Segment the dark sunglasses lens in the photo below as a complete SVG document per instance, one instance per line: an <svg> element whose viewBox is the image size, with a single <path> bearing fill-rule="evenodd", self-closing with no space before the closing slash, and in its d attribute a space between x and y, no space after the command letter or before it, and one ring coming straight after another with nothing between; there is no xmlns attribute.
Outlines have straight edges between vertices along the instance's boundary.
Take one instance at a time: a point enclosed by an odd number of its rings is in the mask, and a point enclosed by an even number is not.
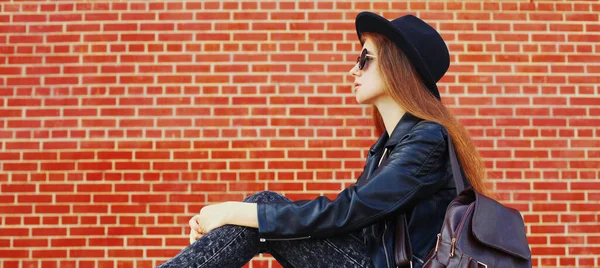
<svg viewBox="0 0 600 268"><path fill-rule="evenodd" d="M359 70L362 70L364 68L366 61L367 50L365 49L363 49L359 58Z"/></svg>

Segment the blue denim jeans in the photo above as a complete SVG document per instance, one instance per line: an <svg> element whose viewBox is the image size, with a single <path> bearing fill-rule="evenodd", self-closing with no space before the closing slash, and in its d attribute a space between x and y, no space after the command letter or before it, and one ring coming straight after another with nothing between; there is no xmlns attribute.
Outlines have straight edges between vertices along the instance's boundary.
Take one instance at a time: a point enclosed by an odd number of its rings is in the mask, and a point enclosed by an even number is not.
<svg viewBox="0 0 600 268"><path fill-rule="evenodd" d="M258 230L254 228L231 225L225 225L209 232L177 254L174 258L158 266L162 268L187 267L214 267L218 268L235 267L242 267L256 255L260 253L269 253L284 267L373 267L360 233L355 233L323 239L312 238L297 240L269 240L260 243ZM269 191L263 191L247 197L243 202L259 202L290 201L289 199L277 193Z"/></svg>

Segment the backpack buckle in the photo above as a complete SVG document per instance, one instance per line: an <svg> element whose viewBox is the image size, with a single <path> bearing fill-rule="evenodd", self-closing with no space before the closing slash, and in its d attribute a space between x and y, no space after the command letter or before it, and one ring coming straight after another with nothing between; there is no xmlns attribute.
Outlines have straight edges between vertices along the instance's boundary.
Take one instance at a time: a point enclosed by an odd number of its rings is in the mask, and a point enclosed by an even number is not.
<svg viewBox="0 0 600 268"><path fill-rule="evenodd" d="M450 252L450 256L451 258L454 257L455 246L456 242L456 238L452 238L452 240Z"/></svg>
<svg viewBox="0 0 600 268"><path fill-rule="evenodd" d="M438 233L437 235L437 239L435 249L436 254L438 251L440 241L441 235L441 233Z"/></svg>

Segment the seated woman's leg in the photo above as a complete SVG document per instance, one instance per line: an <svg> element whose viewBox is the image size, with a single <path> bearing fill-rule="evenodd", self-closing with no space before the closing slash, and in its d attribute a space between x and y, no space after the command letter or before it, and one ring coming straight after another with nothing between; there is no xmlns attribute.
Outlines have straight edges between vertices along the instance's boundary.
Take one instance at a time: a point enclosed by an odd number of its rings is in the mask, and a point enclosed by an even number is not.
<svg viewBox="0 0 600 268"><path fill-rule="evenodd" d="M204 267L241 267L254 257L258 252L258 239L256 229L247 227L230 225L224 225L207 233L190 245L185 248L170 260L158 266L159 268L191 267L197 268Z"/></svg>
<svg viewBox="0 0 600 268"><path fill-rule="evenodd" d="M365 244L353 235L348 234L336 237L331 237L324 239L314 239L278 241L267 241L267 251L284 267L320 267L324 268L327 267L373 267Z"/></svg>
<svg viewBox="0 0 600 268"><path fill-rule="evenodd" d="M160 268L191 267L242 267L256 255L261 252L264 252L264 244L259 242L258 229L232 225L225 225L208 232L199 239L179 252L175 257L159 266ZM274 192L266 191L262 191L247 197L243 202L258 202L291 201L283 196Z"/></svg>
<svg viewBox="0 0 600 268"><path fill-rule="evenodd" d="M371 267L366 247L359 238L349 234L342 236L323 239L287 240L268 240L264 242L259 242L258 229L231 225L225 225L211 231L184 249L172 259L158 266L159 268L182 267L242 267L256 255L263 252L270 253L283 267ZM262 191L247 197L244 202L259 202L292 201L277 193L270 191Z"/></svg>
<svg viewBox="0 0 600 268"><path fill-rule="evenodd" d="M348 234L322 239L278 240L270 240L260 243L261 252L265 252L269 253L284 267L342 267L372 267L367 248L362 239L362 234ZM255 202L292 201L276 192L264 191L250 197L244 202Z"/></svg>

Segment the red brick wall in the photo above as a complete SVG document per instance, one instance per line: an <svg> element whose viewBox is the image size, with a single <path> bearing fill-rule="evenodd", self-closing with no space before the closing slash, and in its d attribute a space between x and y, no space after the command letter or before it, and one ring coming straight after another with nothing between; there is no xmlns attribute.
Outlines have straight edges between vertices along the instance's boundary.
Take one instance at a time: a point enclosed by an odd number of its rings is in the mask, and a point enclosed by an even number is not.
<svg viewBox="0 0 600 268"><path fill-rule="evenodd" d="M355 180L360 173L368 148L375 139L370 123L370 108L358 105L351 92L349 71L359 50L353 23L358 10L372 10L391 19L406 13L416 13L441 31L451 50L452 66L440 84L443 97L467 126L486 160L489 177L505 203L519 209L524 216L536 266L600 266L600 241L600 141L600 100L598 87L600 68L600 3L593 1L338 2L129 2L6 2L0 4L0 267L151 267L173 256L188 243L186 221L206 203L240 199L256 191L267 189L282 192L294 199L324 194L332 196ZM266 255L254 259L252 267L278 266Z"/></svg>

